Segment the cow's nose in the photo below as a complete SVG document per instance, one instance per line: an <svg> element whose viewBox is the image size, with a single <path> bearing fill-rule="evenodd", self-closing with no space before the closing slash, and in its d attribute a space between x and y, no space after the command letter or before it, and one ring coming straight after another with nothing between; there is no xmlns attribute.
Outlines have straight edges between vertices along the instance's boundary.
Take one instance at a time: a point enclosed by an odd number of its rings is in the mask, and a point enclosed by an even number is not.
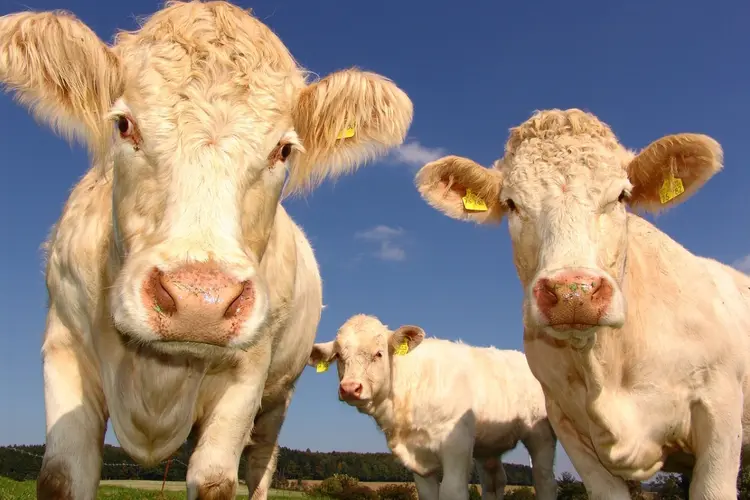
<svg viewBox="0 0 750 500"><path fill-rule="evenodd" d="M568 269L547 277L543 276L538 279L533 288L533 294L537 306L548 322L549 326L565 330L572 329L584 330L596 326L611 304L613 292L613 287L606 278L587 270L573 269Z"/></svg>
<svg viewBox="0 0 750 500"><path fill-rule="evenodd" d="M362 384L358 382L352 381L343 381L340 385L339 390L340 396L344 399L358 399L361 397L362 389Z"/></svg>
<svg viewBox="0 0 750 500"><path fill-rule="evenodd" d="M186 264L168 272L164 272L154 269L144 290L147 304L153 304L152 308L158 323L164 326L161 330L169 340L185 340L202 341L201 337L212 336L208 333L211 329L222 333L223 340L229 340L227 322L234 319L238 321L252 308L254 301L254 291L251 281L240 282L222 271L219 265L211 261L207 262ZM205 338L206 342L222 344L221 339Z"/></svg>

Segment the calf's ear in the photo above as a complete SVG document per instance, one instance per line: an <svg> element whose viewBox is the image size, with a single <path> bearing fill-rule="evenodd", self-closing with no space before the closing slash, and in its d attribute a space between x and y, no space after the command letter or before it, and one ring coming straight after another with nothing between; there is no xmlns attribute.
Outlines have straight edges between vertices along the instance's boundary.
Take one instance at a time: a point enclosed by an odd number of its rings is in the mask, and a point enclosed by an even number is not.
<svg viewBox="0 0 750 500"><path fill-rule="evenodd" d="M334 341L330 341L325 343L318 343L314 344L309 358L307 364L310 366L315 366L321 362L330 362L335 356Z"/></svg>
<svg viewBox="0 0 750 500"><path fill-rule="evenodd" d="M470 221L482 224L499 224L507 208L498 200L502 184L502 174L496 168L488 169L467 158L451 155L438 159L423 166L415 176L415 184L422 198L432 207L454 219Z"/></svg>
<svg viewBox="0 0 750 500"><path fill-rule="evenodd" d="M413 325L404 325L394 331L391 335L389 344L391 349L395 354L404 355L416 348L423 340L425 336L425 332L421 327Z"/></svg>
<svg viewBox="0 0 750 500"><path fill-rule="evenodd" d="M350 69L336 72L308 86L302 91L293 111L294 128L301 140L304 151L293 157L287 192L293 192L314 187L327 177L335 177L355 170L366 161L382 155L403 142L413 119L413 104L408 95L390 80L380 75L355 69Z"/></svg>
<svg viewBox="0 0 750 500"><path fill-rule="evenodd" d="M723 168L723 152L719 143L707 135L686 133L662 137L645 148L627 164L628 177L633 187L629 203L634 208L656 213L683 202L703 186L711 177Z"/></svg>

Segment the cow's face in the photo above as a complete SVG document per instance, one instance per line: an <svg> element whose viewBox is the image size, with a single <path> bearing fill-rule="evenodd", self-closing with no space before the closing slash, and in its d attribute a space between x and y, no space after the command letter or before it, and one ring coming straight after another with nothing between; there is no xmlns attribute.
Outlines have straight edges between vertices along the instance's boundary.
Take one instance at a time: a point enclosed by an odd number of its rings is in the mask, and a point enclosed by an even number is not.
<svg viewBox="0 0 750 500"><path fill-rule="evenodd" d="M315 366L322 362L326 364L336 359L339 379L338 395L340 400L359 408L366 408L383 400L389 396L391 387L391 370L394 356L406 354L421 343L425 335L423 329L412 325L403 326L392 332L375 317L364 315L357 315L352 317L340 328L334 341L314 345L308 364Z"/></svg>
<svg viewBox="0 0 750 500"><path fill-rule="evenodd" d="M654 211L681 202L721 168L722 153L719 144L707 136L686 134L664 137L636 155L621 146L609 128L592 115L577 110L540 112L520 127L512 129L505 156L488 170L467 159L448 156L425 166L417 177L418 188L427 201L452 217L491 223L507 216L517 272L524 286L525 323L560 339L584 340L601 327L621 327L625 321L626 303L622 288L628 244L627 204ZM659 196L665 182L673 178L681 180L684 191L672 198ZM486 210L468 210L462 201L468 189L484 200Z"/></svg>
<svg viewBox="0 0 750 500"><path fill-rule="evenodd" d="M241 9L225 2L173 2L150 18L139 31L119 34L115 47L106 46L82 23L68 14L24 13L0 18L8 43L0 48L0 78L40 115L69 133L86 139L102 172L112 179L112 227L109 294L111 312L117 329L133 342L150 344L165 352L213 352L219 348L245 348L254 341L268 319L269 289L280 276L263 276L261 269L285 179L289 193L312 187L326 177L341 174L401 143L412 119L412 103L405 93L380 75L354 70L339 71L311 85L282 42L266 26ZM293 259L293 253L278 258Z"/></svg>

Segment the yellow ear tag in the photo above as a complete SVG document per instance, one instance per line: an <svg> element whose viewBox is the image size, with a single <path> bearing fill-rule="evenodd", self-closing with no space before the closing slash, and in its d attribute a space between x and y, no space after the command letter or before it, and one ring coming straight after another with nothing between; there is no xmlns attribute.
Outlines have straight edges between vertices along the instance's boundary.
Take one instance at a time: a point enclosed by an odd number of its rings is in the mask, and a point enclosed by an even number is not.
<svg viewBox="0 0 750 500"><path fill-rule="evenodd" d="M659 191L659 195L661 204L664 204L684 193L684 188L682 180L679 178L675 178L673 174L670 174L664 182Z"/></svg>
<svg viewBox="0 0 750 500"><path fill-rule="evenodd" d="M486 204L481 198L477 196L469 189L467 189L466 194L462 199L465 209L469 210L478 211L487 211L488 209Z"/></svg>
<svg viewBox="0 0 750 500"><path fill-rule="evenodd" d="M355 130L354 126L350 126L338 134L337 139L341 139L353 137L355 134Z"/></svg>
<svg viewBox="0 0 750 500"><path fill-rule="evenodd" d="M403 340L399 346L395 349L394 354L397 355L406 355L408 352L409 348L407 340Z"/></svg>
<svg viewBox="0 0 750 500"><path fill-rule="evenodd" d="M317 363L316 368L316 372L319 373L327 371L327 370L329 366L329 362L327 361L321 361Z"/></svg>

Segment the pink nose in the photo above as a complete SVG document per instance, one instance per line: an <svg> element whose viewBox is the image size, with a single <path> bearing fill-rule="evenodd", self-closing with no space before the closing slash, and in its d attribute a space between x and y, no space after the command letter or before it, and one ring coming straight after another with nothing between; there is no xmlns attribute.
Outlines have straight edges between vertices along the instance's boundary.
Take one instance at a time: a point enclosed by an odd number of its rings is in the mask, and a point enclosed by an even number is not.
<svg viewBox="0 0 750 500"><path fill-rule="evenodd" d="M573 329L584 330L597 325L611 304L614 289L607 279L584 270L569 269L548 277L542 277L538 279L533 288L533 294L538 308L548 321L548 325L562 330Z"/></svg>
<svg viewBox="0 0 750 500"><path fill-rule="evenodd" d="M189 263L166 273L154 269L144 287L144 300L158 326L157 330L165 340L173 340L203 342L218 344L226 343L236 333L243 319L249 314L254 302L254 290L250 281L240 282L224 273L216 262Z"/></svg>
<svg viewBox="0 0 750 500"><path fill-rule="evenodd" d="M342 381L339 388L339 393L342 399L359 399L361 396L362 388L362 384L358 382L350 381Z"/></svg>

